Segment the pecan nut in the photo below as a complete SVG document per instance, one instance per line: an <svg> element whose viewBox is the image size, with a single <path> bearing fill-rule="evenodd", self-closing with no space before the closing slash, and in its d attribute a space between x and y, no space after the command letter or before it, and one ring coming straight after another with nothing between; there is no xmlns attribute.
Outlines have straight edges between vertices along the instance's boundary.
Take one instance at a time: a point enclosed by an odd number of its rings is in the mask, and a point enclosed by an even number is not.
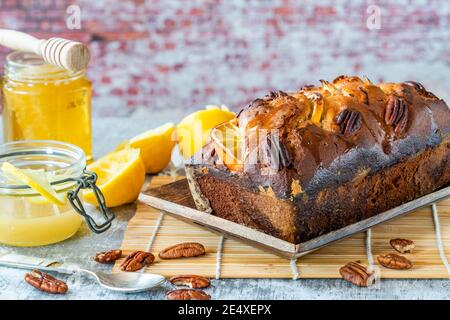
<svg viewBox="0 0 450 320"><path fill-rule="evenodd" d="M413 81L405 81L404 84L405 84L412 87L416 89L417 91L422 92L426 91L425 87L420 83Z"/></svg>
<svg viewBox="0 0 450 320"><path fill-rule="evenodd" d="M312 84L308 84L304 85L298 90L302 91L306 91L316 88L316 86Z"/></svg>
<svg viewBox="0 0 450 320"><path fill-rule="evenodd" d="M210 280L207 278L202 276L194 275L178 275L170 278L169 281L173 284L179 286L187 286L191 288L198 289L205 288L210 286Z"/></svg>
<svg viewBox="0 0 450 320"><path fill-rule="evenodd" d="M340 133L347 137L353 134L360 129L362 122L361 116L359 112L357 111L352 110L348 109L345 109L337 115L335 119L336 123L340 126Z"/></svg>
<svg viewBox="0 0 450 320"><path fill-rule="evenodd" d="M374 273L368 271L366 267L358 262L348 262L345 266L341 267L339 271L343 279L344 279L358 286L362 287L366 287L370 286L374 283L375 279Z"/></svg>
<svg viewBox="0 0 450 320"><path fill-rule="evenodd" d="M421 95L431 99L438 99L434 94L426 90L424 86L420 83L413 81L407 81L403 83L405 84L412 87Z"/></svg>
<svg viewBox="0 0 450 320"><path fill-rule="evenodd" d="M135 251L128 255L122 263L120 267L122 271L132 272L137 271L143 268L143 267L151 265L154 261L155 258L153 254L148 252L140 251Z"/></svg>
<svg viewBox="0 0 450 320"><path fill-rule="evenodd" d="M186 257L194 257L206 254L205 253L205 249L203 245L199 243L190 243L182 243L174 245L163 250L159 254L160 259L174 259Z"/></svg>
<svg viewBox="0 0 450 320"><path fill-rule="evenodd" d="M387 105L385 113L385 120L386 124L394 126L394 133L400 133L404 131L406 127L408 120L408 107L405 101L399 98L394 95L390 95Z"/></svg>
<svg viewBox="0 0 450 320"><path fill-rule="evenodd" d="M364 98L364 102L366 105L370 105L369 94L367 90L360 86L359 88L360 90L363 94Z"/></svg>
<svg viewBox="0 0 450 320"><path fill-rule="evenodd" d="M403 270L412 268L413 264L410 260L402 256L395 254L387 254L385 255L379 255L377 258L378 262L383 266L387 268L399 270Z"/></svg>
<svg viewBox="0 0 450 320"><path fill-rule="evenodd" d="M109 250L111 251L97 253L94 258L95 261L101 263L107 264L109 263L113 263L120 258L121 258L122 254L122 250Z"/></svg>
<svg viewBox="0 0 450 320"><path fill-rule="evenodd" d="M270 91L265 97L265 99L269 100L274 99L285 96L289 96L288 95L286 92L279 90L275 91Z"/></svg>
<svg viewBox="0 0 450 320"><path fill-rule="evenodd" d="M38 270L33 270L32 272L26 273L25 277L25 281L34 287L44 292L55 294L64 294L68 291L68 287L66 283L48 274L42 272Z"/></svg>
<svg viewBox="0 0 450 320"><path fill-rule="evenodd" d="M212 298L208 294L201 290L185 289L176 289L178 290L174 290L167 293L167 299L170 300L209 300Z"/></svg>
<svg viewBox="0 0 450 320"><path fill-rule="evenodd" d="M260 138L261 143L259 147L261 148L260 152L261 160L260 158L261 163L270 167L276 170L280 170L283 168L287 167L291 164L291 160L290 155L284 143L276 133L269 132L266 136L265 143L262 136L258 138Z"/></svg>
<svg viewBox="0 0 450 320"><path fill-rule="evenodd" d="M415 247L415 245L413 241L408 239L397 238L395 239L390 240L390 245L397 251L404 254L405 253L412 253Z"/></svg>

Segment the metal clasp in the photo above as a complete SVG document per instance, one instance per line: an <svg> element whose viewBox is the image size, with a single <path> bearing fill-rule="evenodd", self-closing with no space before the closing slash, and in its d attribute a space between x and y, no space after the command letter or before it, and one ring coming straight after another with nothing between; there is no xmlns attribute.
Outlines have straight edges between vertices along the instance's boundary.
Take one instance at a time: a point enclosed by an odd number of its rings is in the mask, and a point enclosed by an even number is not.
<svg viewBox="0 0 450 320"><path fill-rule="evenodd" d="M112 222L115 218L115 214L107 208L104 197L100 189L96 185L97 177L96 173L85 170L84 169L83 174L80 178L73 178L69 180L77 182L77 187L73 190L69 191L67 194L68 199L74 209L82 216L83 216L90 230L97 234L105 231L110 228ZM87 213L78 195L81 189L92 189L96 198L99 208L105 220L102 224L97 224L93 218Z"/></svg>

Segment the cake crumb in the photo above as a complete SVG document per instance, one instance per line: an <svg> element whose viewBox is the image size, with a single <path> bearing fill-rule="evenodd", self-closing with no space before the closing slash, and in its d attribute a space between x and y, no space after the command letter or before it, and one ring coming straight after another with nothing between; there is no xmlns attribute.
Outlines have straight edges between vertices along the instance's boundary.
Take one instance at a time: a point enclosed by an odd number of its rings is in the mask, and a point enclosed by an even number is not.
<svg viewBox="0 0 450 320"><path fill-rule="evenodd" d="M268 196L273 197L275 198L276 196L271 186L269 186L266 190L263 186L259 185L261 186L258 186L258 188L261 194L264 195Z"/></svg>
<svg viewBox="0 0 450 320"><path fill-rule="evenodd" d="M206 167L202 167L201 170L202 174L206 174L209 173L209 169Z"/></svg>
<svg viewBox="0 0 450 320"><path fill-rule="evenodd" d="M291 184L291 195L295 197L297 195L304 192L300 184L299 180L293 180Z"/></svg>

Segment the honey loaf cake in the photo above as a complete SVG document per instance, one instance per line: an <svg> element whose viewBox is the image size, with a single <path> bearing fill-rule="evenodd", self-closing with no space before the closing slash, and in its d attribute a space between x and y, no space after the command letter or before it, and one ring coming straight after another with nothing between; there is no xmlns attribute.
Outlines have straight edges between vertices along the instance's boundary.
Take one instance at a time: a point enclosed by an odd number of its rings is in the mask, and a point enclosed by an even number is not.
<svg viewBox="0 0 450 320"><path fill-rule="evenodd" d="M254 100L238 114L237 118L214 129L206 146L185 164L191 191L198 209L258 230L293 243L300 243L373 216L433 191L448 184L450 179L450 111L445 102L426 90L421 84L414 82L372 84L369 80L356 77L341 76L330 82L321 80L321 86L306 86L294 93L272 92L263 98Z"/></svg>

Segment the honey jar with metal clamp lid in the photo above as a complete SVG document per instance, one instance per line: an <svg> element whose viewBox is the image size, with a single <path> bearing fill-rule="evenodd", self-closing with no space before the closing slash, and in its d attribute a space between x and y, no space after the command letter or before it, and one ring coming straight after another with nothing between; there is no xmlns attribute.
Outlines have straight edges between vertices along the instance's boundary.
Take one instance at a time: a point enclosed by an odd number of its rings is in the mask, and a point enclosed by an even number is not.
<svg viewBox="0 0 450 320"><path fill-rule="evenodd" d="M15 179L6 170L0 170L0 243L16 246L40 246L59 242L69 238L75 234L84 220L93 232L98 233L106 231L111 225L115 215L106 208L105 201L102 193L96 185L97 174L86 171L86 157L84 152L77 146L63 142L47 140L36 140L34 141L20 141L7 143L0 146L0 167L7 163L21 172L32 174L38 177L42 175L62 202L55 203L31 186ZM94 216L86 211L83 204L81 190L88 188L92 189L98 202L100 216Z"/></svg>

